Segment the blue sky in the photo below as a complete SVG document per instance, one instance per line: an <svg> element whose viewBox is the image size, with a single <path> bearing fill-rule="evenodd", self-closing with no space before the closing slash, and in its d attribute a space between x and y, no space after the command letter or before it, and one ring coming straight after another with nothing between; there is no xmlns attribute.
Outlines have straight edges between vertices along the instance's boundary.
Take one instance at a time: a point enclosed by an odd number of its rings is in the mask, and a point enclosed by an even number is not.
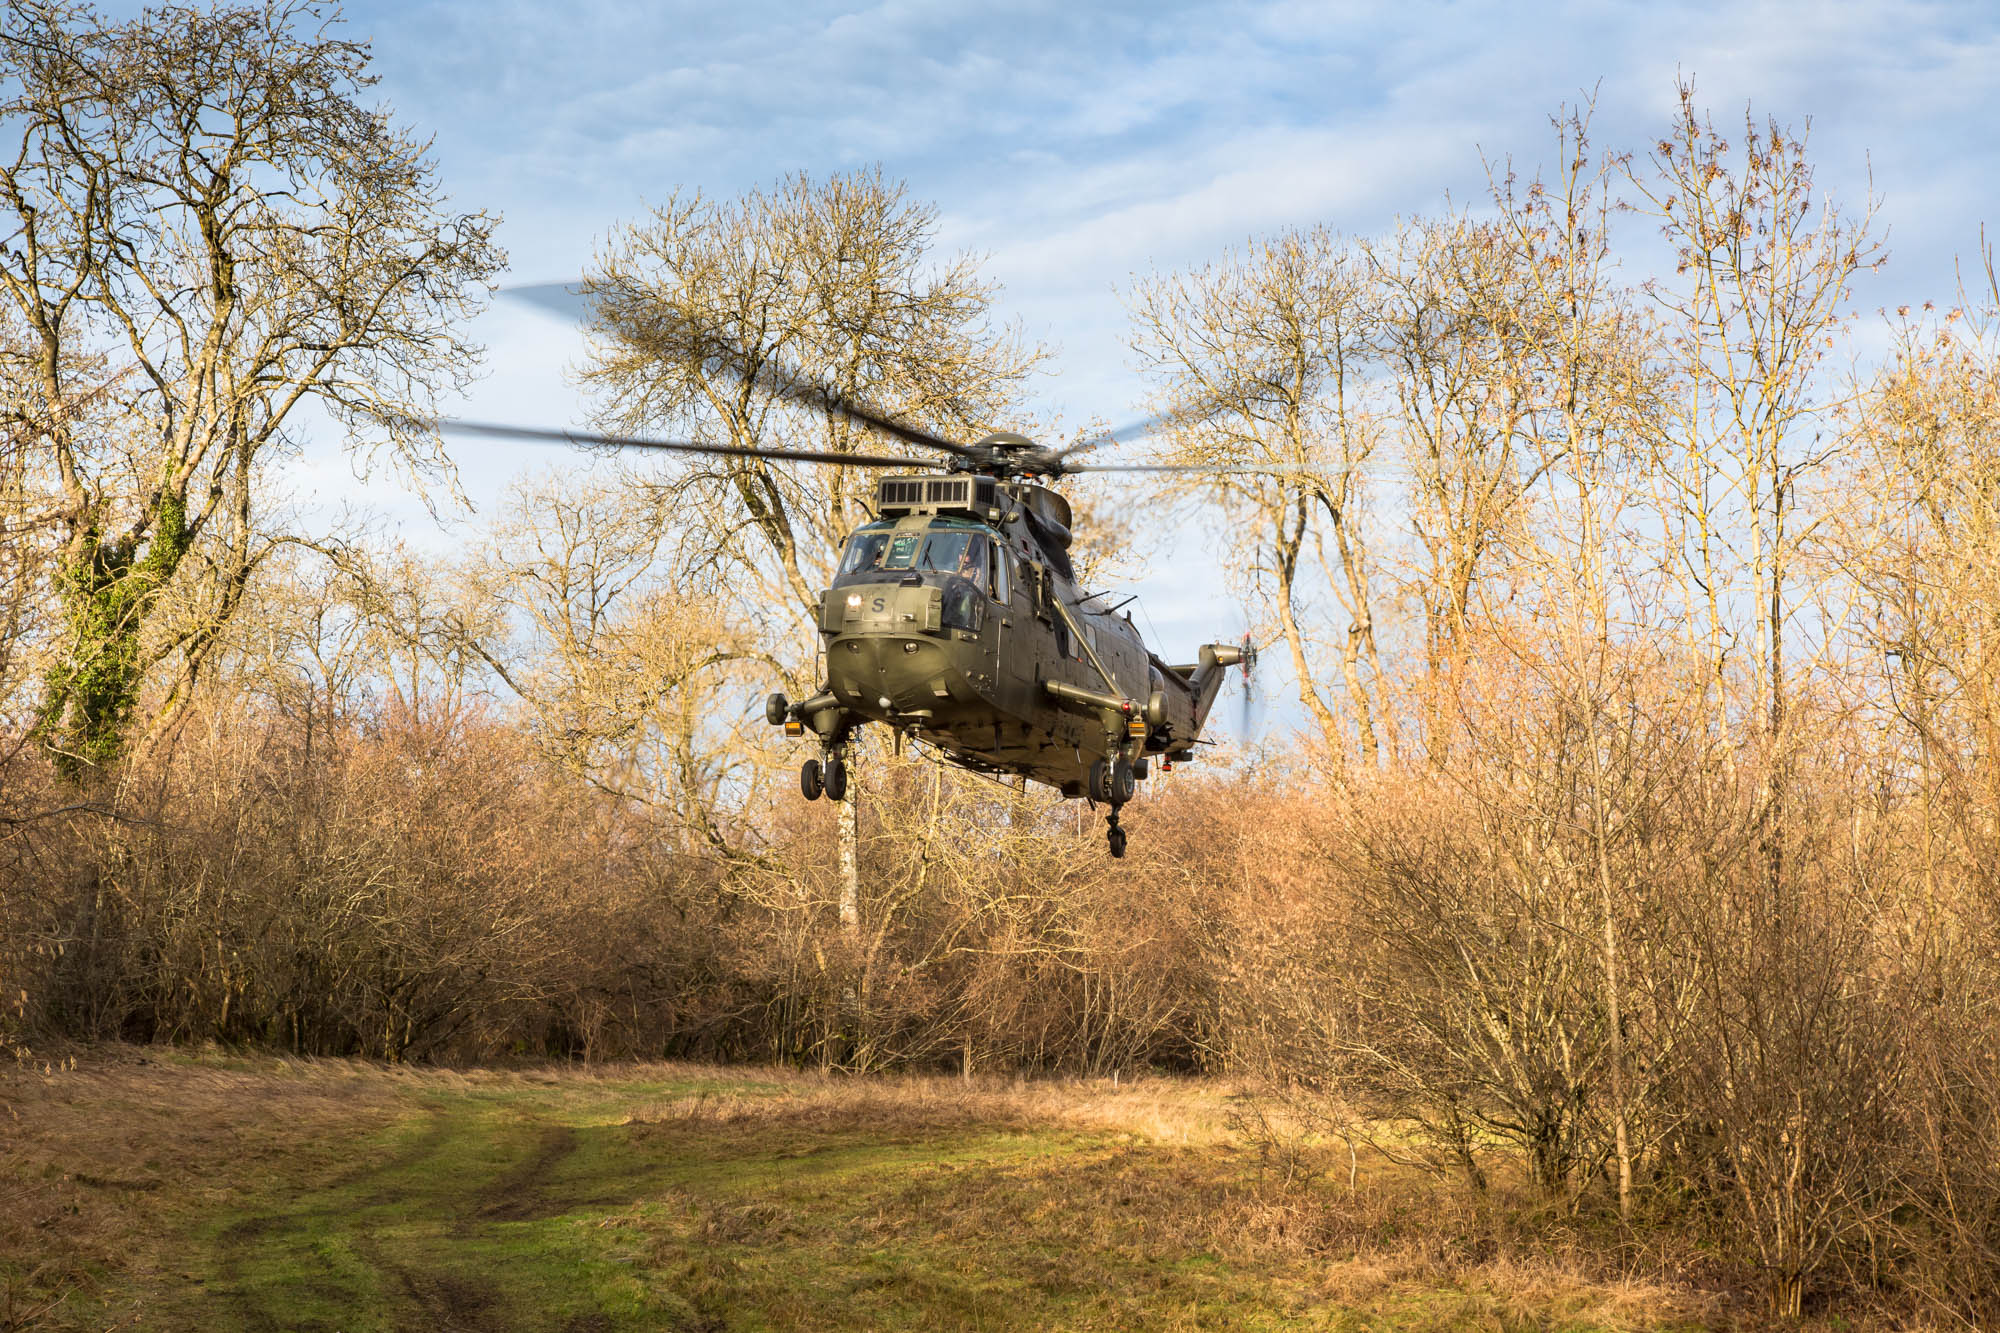
<svg viewBox="0 0 2000 1333"><path fill-rule="evenodd" d="M728 196L799 168L818 175L877 162L941 210L941 244L985 253L1005 314L1058 352L1032 404L1045 417L1139 417L1143 387L1127 369L1120 289L1139 273L1198 262L1263 231L1318 222L1355 235L1484 194L1482 156L1533 171L1550 146L1549 114L1597 89L1596 142L1640 151L1668 124L1678 75L1692 76L1718 122L1738 125L1746 103L1797 128L1809 118L1821 186L1850 208L1875 189L1892 261L1860 294L1868 307L1951 297L1953 255L1973 253L2000 167L2000 9L1974 4L1307 4L629 4L371 0L345 8L350 32L372 38L381 93L406 123L432 136L445 183L459 203L503 212L515 283L573 278L606 232L680 186ZM581 345L559 321L505 301L480 321L495 371L462 412L540 425L580 419L564 373ZM1148 599L1170 654L1235 617L1198 551L1156 539ZM547 455L481 443L456 445L475 501ZM303 465L301 492L329 502L355 490L343 467L316 449ZM368 489L414 540L432 540L420 508Z"/></svg>
<svg viewBox="0 0 2000 1333"><path fill-rule="evenodd" d="M1210 4L767 6L462 3L351 6L350 29L373 37L383 93L410 123L437 135L437 154L458 197L505 211L517 271L526 281L573 273L605 230L678 186L730 194L799 168L819 173L878 162L944 211L944 243L985 251L1033 331L1070 347L1072 319L1096 328L1117 284L1155 263L1185 264L1256 231L1317 220L1354 232L1481 193L1481 155L1535 162L1547 144L1546 115L1597 87L1599 142L1642 147L1671 112L1676 73L1690 74L1725 124L1749 101L1795 126L1810 116L1824 183L1849 200L1864 193L1870 154L1910 276L1971 243L1997 154L1988 131L2000 106L1995 10L1970 5L1860 4L1689 6Z"/></svg>

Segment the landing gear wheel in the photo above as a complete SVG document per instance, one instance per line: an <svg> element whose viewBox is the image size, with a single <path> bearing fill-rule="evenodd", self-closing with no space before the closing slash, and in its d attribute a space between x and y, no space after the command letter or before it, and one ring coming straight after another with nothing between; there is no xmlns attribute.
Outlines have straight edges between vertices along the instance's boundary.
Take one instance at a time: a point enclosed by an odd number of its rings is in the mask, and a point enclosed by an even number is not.
<svg viewBox="0 0 2000 1333"><path fill-rule="evenodd" d="M1120 859L1125 856L1127 844L1127 835L1120 825L1118 808L1114 806L1107 818L1107 838L1110 855L1115 859Z"/></svg>
<svg viewBox="0 0 2000 1333"><path fill-rule="evenodd" d="M1086 783L1086 790L1091 801L1112 801L1110 789L1110 767L1106 761L1100 759L1093 762L1088 769Z"/></svg>
<svg viewBox="0 0 2000 1333"><path fill-rule="evenodd" d="M847 792L848 776L844 760L838 755L828 756L823 765L823 785L826 798L835 802L844 801Z"/></svg>
<svg viewBox="0 0 2000 1333"><path fill-rule="evenodd" d="M1110 767L1108 798L1114 806L1124 804L1133 797L1135 789L1135 775L1131 764L1121 756L1113 761Z"/></svg>
<svg viewBox="0 0 2000 1333"><path fill-rule="evenodd" d="M802 793L807 801L818 800L824 788L821 762L815 759L809 759L802 764L800 772L800 785Z"/></svg>

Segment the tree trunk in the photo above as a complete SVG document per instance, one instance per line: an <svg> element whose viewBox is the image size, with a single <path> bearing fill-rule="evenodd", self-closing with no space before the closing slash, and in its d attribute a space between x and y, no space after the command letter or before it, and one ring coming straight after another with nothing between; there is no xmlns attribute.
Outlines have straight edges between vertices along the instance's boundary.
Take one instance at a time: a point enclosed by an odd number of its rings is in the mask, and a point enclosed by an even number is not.
<svg viewBox="0 0 2000 1333"><path fill-rule="evenodd" d="M842 930L851 939L858 938L860 929L858 852L859 848L859 798L862 787L860 757L861 745L858 734L846 746L847 791L839 812L839 866L841 875L839 913Z"/></svg>

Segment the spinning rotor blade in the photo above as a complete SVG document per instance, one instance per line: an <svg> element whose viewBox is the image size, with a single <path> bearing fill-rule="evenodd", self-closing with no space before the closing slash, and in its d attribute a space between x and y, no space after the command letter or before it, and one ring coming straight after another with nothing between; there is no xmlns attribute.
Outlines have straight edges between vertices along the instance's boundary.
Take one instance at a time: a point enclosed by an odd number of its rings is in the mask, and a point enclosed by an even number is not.
<svg viewBox="0 0 2000 1333"><path fill-rule="evenodd" d="M524 427L442 418L434 424L441 431L534 441L617 447L705 455L764 458L794 461L839 463L846 466L927 468L935 466L931 461L900 456L843 453L834 451L730 446L601 434L592 432Z"/></svg>
<svg viewBox="0 0 2000 1333"><path fill-rule="evenodd" d="M906 444L947 454L977 471L999 476L1056 478L1079 473L1202 473L1210 475L1292 475L1310 470L1300 463L1243 464L1089 463L1075 460L1107 445L1136 442L1158 433L1175 419L1170 415L1156 415L1087 437L1060 450L1044 449L1017 437L1002 445L994 436L973 447L896 420L773 360L752 360L726 340L668 315L660 332L676 360L694 360L781 399L842 419ZM862 467L932 467L934 460L815 450L767 449L600 435L588 432L554 431L461 421L438 422L441 429L508 437L701 454L847 464ZM508 288L502 293L558 313L588 314L606 291L585 292L581 282L559 282ZM625 293L637 301L643 293Z"/></svg>
<svg viewBox="0 0 2000 1333"><path fill-rule="evenodd" d="M1307 464L1295 462L1259 464L1126 464L1071 462L1072 456L1091 452L1107 445L1134 442L1154 435L1175 419L1169 414L1160 414L1094 435L1056 452L1054 456L1062 475L1091 472L1169 473L1204 473L1210 475L1295 475L1310 470Z"/></svg>
<svg viewBox="0 0 2000 1333"><path fill-rule="evenodd" d="M1238 731L1240 738L1248 742L1252 735L1253 715L1261 698L1255 686L1255 668L1259 653L1250 631L1246 629L1241 640L1243 655L1241 666L1241 708Z"/></svg>
<svg viewBox="0 0 2000 1333"><path fill-rule="evenodd" d="M1289 463L1216 465L1196 464L1062 464L1062 474L1113 472L1148 473L1201 473L1209 475L1287 475L1296 474L1309 470L1305 464Z"/></svg>
<svg viewBox="0 0 2000 1333"><path fill-rule="evenodd" d="M1168 414L1155 416L1089 437L1053 454L1060 474L1123 472L1138 473L1205 473L1210 475L1293 474L1307 470L1304 464L1292 463L1209 465L1201 464L1091 463L1069 461L1073 456L1091 452L1107 445L1142 440L1156 433L1173 419Z"/></svg>
<svg viewBox="0 0 2000 1333"><path fill-rule="evenodd" d="M966 460L978 461L983 455L969 447L897 421L843 397L830 389L787 371L767 361L743 378L774 395L850 421L909 444L938 450Z"/></svg>
<svg viewBox="0 0 2000 1333"><path fill-rule="evenodd" d="M934 449L968 461L977 461L983 456L967 446L895 420L772 361L763 361L750 368L742 352L720 339L675 322L674 339L705 361L717 363L728 373L782 399L834 415L915 446ZM587 293L581 282L556 282L503 289L503 293L548 311L587 321L594 312L593 300L601 293ZM929 465L923 460L903 460L918 466ZM794 457L798 455L773 453L771 457ZM802 461L827 461L808 457Z"/></svg>
<svg viewBox="0 0 2000 1333"><path fill-rule="evenodd" d="M1064 459L1080 453L1087 453L1111 444L1135 442L1149 437L1168 421L1169 417L1159 415L1090 436L1056 452L1055 458ZM1065 471L1079 470L1065 466Z"/></svg>

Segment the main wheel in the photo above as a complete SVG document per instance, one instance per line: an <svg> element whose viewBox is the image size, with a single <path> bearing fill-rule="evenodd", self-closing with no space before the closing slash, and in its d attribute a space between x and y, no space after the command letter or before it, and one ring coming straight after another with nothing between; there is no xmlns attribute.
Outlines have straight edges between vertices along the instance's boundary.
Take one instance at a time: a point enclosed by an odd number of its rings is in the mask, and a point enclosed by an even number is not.
<svg viewBox="0 0 2000 1333"><path fill-rule="evenodd" d="M807 800L817 800L821 795L824 787L821 762L815 759L809 759L802 764L800 772L800 784L802 793Z"/></svg>
<svg viewBox="0 0 2000 1333"><path fill-rule="evenodd" d="M843 759L836 755L827 758L823 766L823 781L825 794L828 799L837 802L845 800L848 784L846 767Z"/></svg>
<svg viewBox="0 0 2000 1333"><path fill-rule="evenodd" d="M1135 790L1134 772L1132 766L1121 756L1110 764L1108 798L1114 805L1122 805L1131 800Z"/></svg>
<svg viewBox="0 0 2000 1333"><path fill-rule="evenodd" d="M1086 788L1089 798L1094 801L1110 801L1110 767L1106 761L1100 759L1092 762L1087 773Z"/></svg>
<svg viewBox="0 0 2000 1333"><path fill-rule="evenodd" d="M1114 858L1121 859L1126 855L1127 841L1126 832L1121 828L1112 828L1108 833L1108 844L1110 855Z"/></svg>

